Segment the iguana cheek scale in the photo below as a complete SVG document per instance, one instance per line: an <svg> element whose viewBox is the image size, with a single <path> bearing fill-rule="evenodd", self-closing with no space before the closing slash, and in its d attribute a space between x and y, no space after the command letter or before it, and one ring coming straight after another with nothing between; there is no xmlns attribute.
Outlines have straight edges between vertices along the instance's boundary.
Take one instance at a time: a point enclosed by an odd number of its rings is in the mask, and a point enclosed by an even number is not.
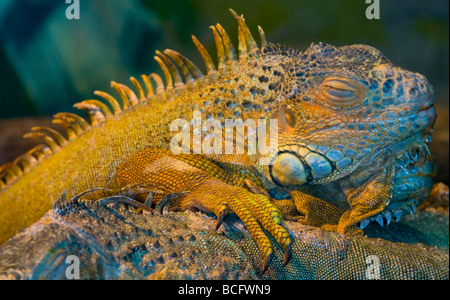
<svg viewBox="0 0 450 300"><path fill-rule="evenodd" d="M44 143L34 148L11 163L0 167L0 202L3 208L0 212L0 243L4 242L17 231L35 222L46 212L65 189L68 199L93 188L121 189L141 184L163 189L163 193L154 193L153 205L177 192L171 208L183 210L195 208L215 213L220 225L228 213L233 212L240 218L257 243L266 269L274 249L269 235L285 250L284 264L289 260L292 238L283 226L283 218L292 219L325 229L345 233L358 233L357 224L363 227L371 220L384 224L414 208L430 194L435 170L432 157L427 148L436 116L433 106L433 88L422 75L404 70L394 65L378 50L364 45L336 47L321 43L312 45L303 52L285 46L268 43L260 26L261 46L257 45L242 17L231 11L239 26L238 57L228 35L220 24L211 27L216 45L218 61L216 65L201 43L192 37L206 66L205 75L189 60L174 50L156 51L155 58L164 73L165 82L156 74L142 75L142 84L132 76L131 80L136 92L122 84L111 82L118 98L98 90L94 93L104 101L90 99L74 105L89 114L89 121L75 114L56 113L54 121L66 128L66 136L48 128L36 127L26 137L41 138ZM278 152L269 157L274 164L258 164L261 154L174 154L169 150L173 133L169 129L171 122L177 119L191 120L197 110L209 120L216 119L222 124L228 119L276 119L278 123ZM282 190L290 192L292 200L276 200L268 196ZM105 197L105 191L98 190L96 197ZM301 213L302 217L292 216L293 212Z"/></svg>

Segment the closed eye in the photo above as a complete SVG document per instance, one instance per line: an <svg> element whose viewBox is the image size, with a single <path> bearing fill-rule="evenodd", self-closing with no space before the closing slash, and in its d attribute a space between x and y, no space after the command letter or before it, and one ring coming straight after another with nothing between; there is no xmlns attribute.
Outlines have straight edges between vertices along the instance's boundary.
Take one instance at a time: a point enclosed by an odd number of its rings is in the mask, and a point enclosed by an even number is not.
<svg viewBox="0 0 450 300"><path fill-rule="evenodd" d="M357 92L349 90L344 90L338 89L331 87L327 87L327 89L325 89L325 92L331 97L346 98L350 99L355 96L356 96Z"/></svg>
<svg viewBox="0 0 450 300"><path fill-rule="evenodd" d="M345 107L353 105L360 100L364 99L366 90L366 87L360 83L350 79L345 78L330 77L323 81L320 87L320 92L323 97L332 104L338 105L340 107Z"/></svg>

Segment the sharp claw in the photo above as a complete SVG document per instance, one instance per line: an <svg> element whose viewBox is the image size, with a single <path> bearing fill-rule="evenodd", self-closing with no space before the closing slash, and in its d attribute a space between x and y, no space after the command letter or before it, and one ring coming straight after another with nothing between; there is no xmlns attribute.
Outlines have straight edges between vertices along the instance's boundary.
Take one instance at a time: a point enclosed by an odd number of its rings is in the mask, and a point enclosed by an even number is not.
<svg viewBox="0 0 450 300"><path fill-rule="evenodd" d="M285 266L286 266L290 259L292 254L291 249L291 244L289 243L285 248L283 260L282 265Z"/></svg>
<svg viewBox="0 0 450 300"><path fill-rule="evenodd" d="M263 268L260 274L261 275L265 273L265 272L268 268L270 264L272 257L272 253L271 253L265 258Z"/></svg>
<svg viewBox="0 0 450 300"><path fill-rule="evenodd" d="M150 207L152 206L154 198L154 194L157 193L163 193L162 191L158 190L154 191L150 191L144 203L146 205Z"/></svg>
<svg viewBox="0 0 450 300"><path fill-rule="evenodd" d="M219 229L225 218L228 212L228 207L224 208L226 209L221 210L217 219L217 222L215 228L216 232Z"/></svg>
<svg viewBox="0 0 450 300"><path fill-rule="evenodd" d="M188 192L182 192L178 193L172 193L165 196L159 201L155 207L155 212L156 210L159 214L163 214L164 207L169 206L170 206L173 201L178 198L182 196L184 196L188 194Z"/></svg>
<svg viewBox="0 0 450 300"><path fill-rule="evenodd" d="M104 188L94 188L87 191L81 193L76 196L70 200L71 203L75 203L76 202L84 195L91 192L98 191L103 191L112 192L112 190Z"/></svg>
<svg viewBox="0 0 450 300"><path fill-rule="evenodd" d="M69 204L77 203L81 197L89 193L96 191L103 191L112 192L112 190L104 188L95 188L88 190L77 195L71 199L69 200L66 199L66 191L64 190L60 198L59 198L55 201L53 205L53 209L58 212L60 210L61 210L64 205Z"/></svg>
<svg viewBox="0 0 450 300"><path fill-rule="evenodd" d="M128 204L138 208L140 208L146 211L153 212L153 209L144 204L130 198L123 196L113 196L111 197L105 198L98 201L97 203L102 206L105 206L111 203L118 202Z"/></svg>
<svg viewBox="0 0 450 300"><path fill-rule="evenodd" d="M159 213L159 214L163 214L163 210L166 205L170 206L170 205L173 201L176 198L172 196L174 195L173 194L169 194L169 195L164 196L157 204L155 207L155 211Z"/></svg>
<svg viewBox="0 0 450 300"><path fill-rule="evenodd" d="M217 231L220 227L223 221L224 217L224 215L222 215L218 220L215 227L215 231Z"/></svg>
<svg viewBox="0 0 450 300"><path fill-rule="evenodd" d="M150 192L147 197L144 203L146 205L150 207L151 207L153 202L154 196L155 195L151 192Z"/></svg>

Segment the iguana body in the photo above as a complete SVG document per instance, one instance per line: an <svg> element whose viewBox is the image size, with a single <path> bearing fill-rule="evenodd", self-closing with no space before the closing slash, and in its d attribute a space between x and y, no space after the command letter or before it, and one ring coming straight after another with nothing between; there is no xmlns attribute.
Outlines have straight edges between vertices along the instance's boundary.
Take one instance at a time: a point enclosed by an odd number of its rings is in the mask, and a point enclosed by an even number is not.
<svg viewBox="0 0 450 300"><path fill-rule="evenodd" d="M2 170L0 200L2 204L0 238L2 243L16 231L35 222L66 189L68 199L91 188L107 188L115 190L141 183L162 188L163 192L155 195L155 203L167 195L178 192L188 192L187 196L180 197L172 203L175 209L197 208L214 213L218 218L218 227L230 210L237 214L256 241L267 266L273 251L272 243L263 229L285 249L285 264L288 260L292 238L282 224L282 216L341 233L358 233L356 224L365 225L370 218L383 222L382 213L388 222L425 199L431 189L434 166L426 149L435 119L432 88L422 75L409 72L392 64L377 50L367 46L357 45L337 48L324 44L314 44L304 52L277 45L267 44L261 28L262 46L258 47L241 17L233 13L239 24L239 57L237 57L227 34L219 24L213 28L218 54L217 69L201 44L193 38L206 64L207 74L203 75L190 61L173 51L158 52L156 57L166 77L165 87L158 75L143 76L145 90L132 78L138 96L125 86L113 83L122 100L122 105L105 93L97 92L110 106L96 100L85 101L75 106L90 112L91 124L73 114L58 114L55 119L67 128L68 140L52 131L37 127L31 136L42 136L46 146L33 150ZM276 119L278 123L278 152L270 157L272 164L262 166L259 154L175 154L169 149L174 134L168 129L175 119L193 120L193 111L200 111L206 119L217 119L221 124L227 119ZM289 191L293 199L277 202L267 197L269 192ZM156 82L156 90L150 82L151 78ZM245 183L251 192L241 186ZM202 139L210 136L203 132Z"/></svg>
<svg viewBox="0 0 450 300"><path fill-rule="evenodd" d="M282 265L283 255L282 249L275 247L274 256L268 270L262 274L258 246L238 219L230 217L218 231L214 230L214 220L202 214L187 212L148 215L138 212L135 208L122 205L105 206L98 202L84 200L68 203L69 199L58 204L37 222L12 238L0 248L0 279L69 279L67 272L74 263L73 255L79 259L79 279L200 279L204 280L219 279L327 279L376 279L389 280L412 279L449 279L448 232L448 214L419 211L390 226L389 230L383 230L375 223L364 229L368 237L347 235L325 231L295 222L286 221L285 225L293 237L292 258L286 266Z"/></svg>

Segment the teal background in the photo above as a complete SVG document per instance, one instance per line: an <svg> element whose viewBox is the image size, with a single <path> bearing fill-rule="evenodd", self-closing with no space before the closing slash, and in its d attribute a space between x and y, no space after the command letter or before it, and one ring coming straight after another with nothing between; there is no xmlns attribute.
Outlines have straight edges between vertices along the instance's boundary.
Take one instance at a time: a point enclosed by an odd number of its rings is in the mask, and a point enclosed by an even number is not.
<svg viewBox="0 0 450 300"><path fill-rule="evenodd" d="M213 38L209 26L220 22L237 44L237 24L227 10L231 7L245 16L248 25L257 38L257 24L264 28L269 41L285 44L303 50L312 42L326 42L336 46L359 43L371 45L379 49L393 62L407 69L424 74L435 86L437 102L448 105L449 0L381 0L381 20L368 20L365 16L367 5L364 0L318 0L314 1L286 0L268 1L232 0L228 1L210 0L173 0L169 1L143 0L139 1L99 0L80 0L80 20L68 20L65 15L68 4L63 0L1 0L0 8L0 118L48 115L61 111L77 111L71 106L81 100L95 97L92 93L96 89L114 93L109 86L110 80L129 83L128 77L160 71L153 59L155 50L169 48L176 50L195 61L203 68L200 57L191 41L191 35L195 34L211 53L215 53Z"/></svg>

